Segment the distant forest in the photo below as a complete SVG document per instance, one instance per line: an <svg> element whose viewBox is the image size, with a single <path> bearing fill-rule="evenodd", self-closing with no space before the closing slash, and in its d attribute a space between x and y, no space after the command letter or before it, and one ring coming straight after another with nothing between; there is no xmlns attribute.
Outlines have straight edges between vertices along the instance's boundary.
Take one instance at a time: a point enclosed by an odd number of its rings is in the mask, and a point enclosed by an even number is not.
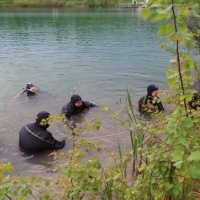
<svg viewBox="0 0 200 200"><path fill-rule="evenodd" d="M99 7L116 7L120 5L130 5L132 4L132 0L0 0L0 6L3 7L94 7L92 8Z"/></svg>

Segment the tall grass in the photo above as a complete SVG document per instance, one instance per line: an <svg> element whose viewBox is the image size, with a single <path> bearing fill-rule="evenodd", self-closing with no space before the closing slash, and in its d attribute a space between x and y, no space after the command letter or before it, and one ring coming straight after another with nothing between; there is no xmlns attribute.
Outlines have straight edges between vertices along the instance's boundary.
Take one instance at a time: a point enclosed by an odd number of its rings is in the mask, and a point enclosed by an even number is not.
<svg viewBox="0 0 200 200"><path fill-rule="evenodd" d="M132 175L133 175L137 176L139 173L139 168L144 160L145 163L147 163L146 159L145 161L142 154L138 149L143 147L145 140L145 131L144 133L142 126L141 128L142 123L140 122L143 122L138 120L140 119L137 119L136 113L134 109L130 94L128 89L126 86L126 96L127 100L126 109L125 107L126 111L129 121L130 135L130 137L133 155L132 162ZM151 138L148 142L147 146L151 145Z"/></svg>

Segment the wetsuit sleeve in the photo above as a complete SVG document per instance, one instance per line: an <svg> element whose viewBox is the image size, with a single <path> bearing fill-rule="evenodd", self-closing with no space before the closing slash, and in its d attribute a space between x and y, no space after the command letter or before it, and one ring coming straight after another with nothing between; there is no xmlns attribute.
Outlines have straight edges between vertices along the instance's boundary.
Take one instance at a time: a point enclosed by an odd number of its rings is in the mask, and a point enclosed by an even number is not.
<svg viewBox="0 0 200 200"><path fill-rule="evenodd" d="M65 119L63 119L64 123L70 128L73 130L76 126L74 122L70 120L70 118L72 115L72 111L70 107L70 104L69 103L64 106L63 107L61 113L62 114L66 115L65 116Z"/></svg>
<svg viewBox="0 0 200 200"><path fill-rule="evenodd" d="M88 108L98 106L94 104L86 101L84 101L85 108Z"/></svg>
<svg viewBox="0 0 200 200"><path fill-rule="evenodd" d="M69 111L71 110L66 110L65 116L67 116L65 117L69 119L72 115L73 114Z"/></svg>
<svg viewBox="0 0 200 200"><path fill-rule="evenodd" d="M142 106L143 98L140 98L138 102L138 110L141 114L142 112Z"/></svg>
<svg viewBox="0 0 200 200"><path fill-rule="evenodd" d="M70 119L68 118L70 118L72 114L69 103L67 104L62 107L61 114L63 115L64 114L66 118Z"/></svg>
<svg viewBox="0 0 200 200"><path fill-rule="evenodd" d="M59 141L54 138L50 132L46 131L46 136L45 134L44 140L48 141L52 144L49 149L50 149L54 150L63 148L65 145L65 140Z"/></svg>

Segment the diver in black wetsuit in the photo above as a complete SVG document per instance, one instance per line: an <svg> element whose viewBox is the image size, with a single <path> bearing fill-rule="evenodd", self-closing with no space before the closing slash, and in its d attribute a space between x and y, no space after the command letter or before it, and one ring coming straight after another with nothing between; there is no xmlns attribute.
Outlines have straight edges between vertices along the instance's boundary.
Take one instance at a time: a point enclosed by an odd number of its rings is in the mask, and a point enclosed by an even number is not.
<svg viewBox="0 0 200 200"><path fill-rule="evenodd" d="M71 101L67 103L62 107L61 114L62 116L64 113L65 117L65 122L69 127L73 129L74 128L76 127L75 123L71 121L70 123L70 118L71 116L79 113L88 108L96 106L96 105L86 101L82 101L81 97L77 94L71 96Z"/></svg>
<svg viewBox="0 0 200 200"><path fill-rule="evenodd" d="M59 141L54 138L51 133L47 131L48 126L49 128L49 124L50 114L47 112L43 111L39 113L38 114L36 118L36 123L34 123L23 126L19 133L19 149L24 152L39 152L45 150L54 150L63 148L65 145L65 140Z"/></svg>
<svg viewBox="0 0 200 200"><path fill-rule="evenodd" d="M147 95L141 98L138 103L139 111L140 115L141 114L151 113L156 111L156 107L158 110L159 111L164 111L164 108L159 97L157 95L158 87L154 85L149 85L147 88Z"/></svg>
<svg viewBox="0 0 200 200"><path fill-rule="evenodd" d="M197 92L193 94L193 98L192 99L189 103L189 104L191 108L196 110L199 106L200 108L200 79L199 79L189 88L196 90Z"/></svg>

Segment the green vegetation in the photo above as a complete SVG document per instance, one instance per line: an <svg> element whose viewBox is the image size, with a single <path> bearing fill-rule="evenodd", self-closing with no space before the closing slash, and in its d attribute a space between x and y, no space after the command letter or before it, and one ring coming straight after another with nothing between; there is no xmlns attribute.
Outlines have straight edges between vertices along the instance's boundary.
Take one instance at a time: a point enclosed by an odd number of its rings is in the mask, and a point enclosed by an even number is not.
<svg viewBox="0 0 200 200"><path fill-rule="evenodd" d="M109 7L118 6L118 0L0 0L0 6L19 7L99 7L97 6ZM129 2L128 2L129 4L131 3Z"/></svg>
<svg viewBox="0 0 200 200"><path fill-rule="evenodd" d="M5 6L12 7L92 7L90 8L99 7L117 7L120 5L131 5L132 1L128 0L0 0L0 5L1 7ZM142 0L137 1L140 2L142 2Z"/></svg>
<svg viewBox="0 0 200 200"><path fill-rule="evenodd" d="M90 142L80 137L82 134L86 134L91 131L98 131L101 127L101 122L100 118L96 116L89 122L84 122L81 129L75 128L75 138L68 132L68 140L74 141L73 147L66 156L63 152L59 155L55 152L51 153L57 160L60 156L67 161L55 169L59 174L58 179L53 182L40 180L36 177L28 178L17 176L13 177L8 175L12 169L10 163L4 164L0 164L0 199L30 199L30 197L43 200L58 199L70 199L73 200L88 199L147 200L183 200L200 199L200 194L199 189L200 181L200 109L194 110L190 110L188 106L188 101L191 101L194 91L187 87L193 83L192 71L199 69L189 52L194 49L195 45L194 39L199 30L192 32L188 29L189 14L199 18L198 12L199 6L190 0L170 0L151 0L148 4L157 8L152 13L149 8L142 9L142 18L149 19L154 23L160 21L164 21L158 30L158 34L161 38L161 42L165 44L164 49L169 46L173 56L171 61L171 65L166 68L167 82L169 86L168 97L164 100L174 106L174 112L166 116L161 113L156 113L152 116L152 120L146 123L140 121L135 117L135 113L128 88L126 89L127 95L127 101L125 104L125 116L120 111L110 114L110 118L116 127L120 125L126 129L128 127L132 149L124 154L122 153L121 149L120 140L118 143L119 155L115 155L102 147L100 142ZM88 153L93 151L97 153L95 157L88 157ZM108 107L103 107L104 112L109 112ZM54 121L59 120L61 117L55 116ZM105 159L101 162L100 156ZM180 52L181 48L185 52Z"/></svg>

